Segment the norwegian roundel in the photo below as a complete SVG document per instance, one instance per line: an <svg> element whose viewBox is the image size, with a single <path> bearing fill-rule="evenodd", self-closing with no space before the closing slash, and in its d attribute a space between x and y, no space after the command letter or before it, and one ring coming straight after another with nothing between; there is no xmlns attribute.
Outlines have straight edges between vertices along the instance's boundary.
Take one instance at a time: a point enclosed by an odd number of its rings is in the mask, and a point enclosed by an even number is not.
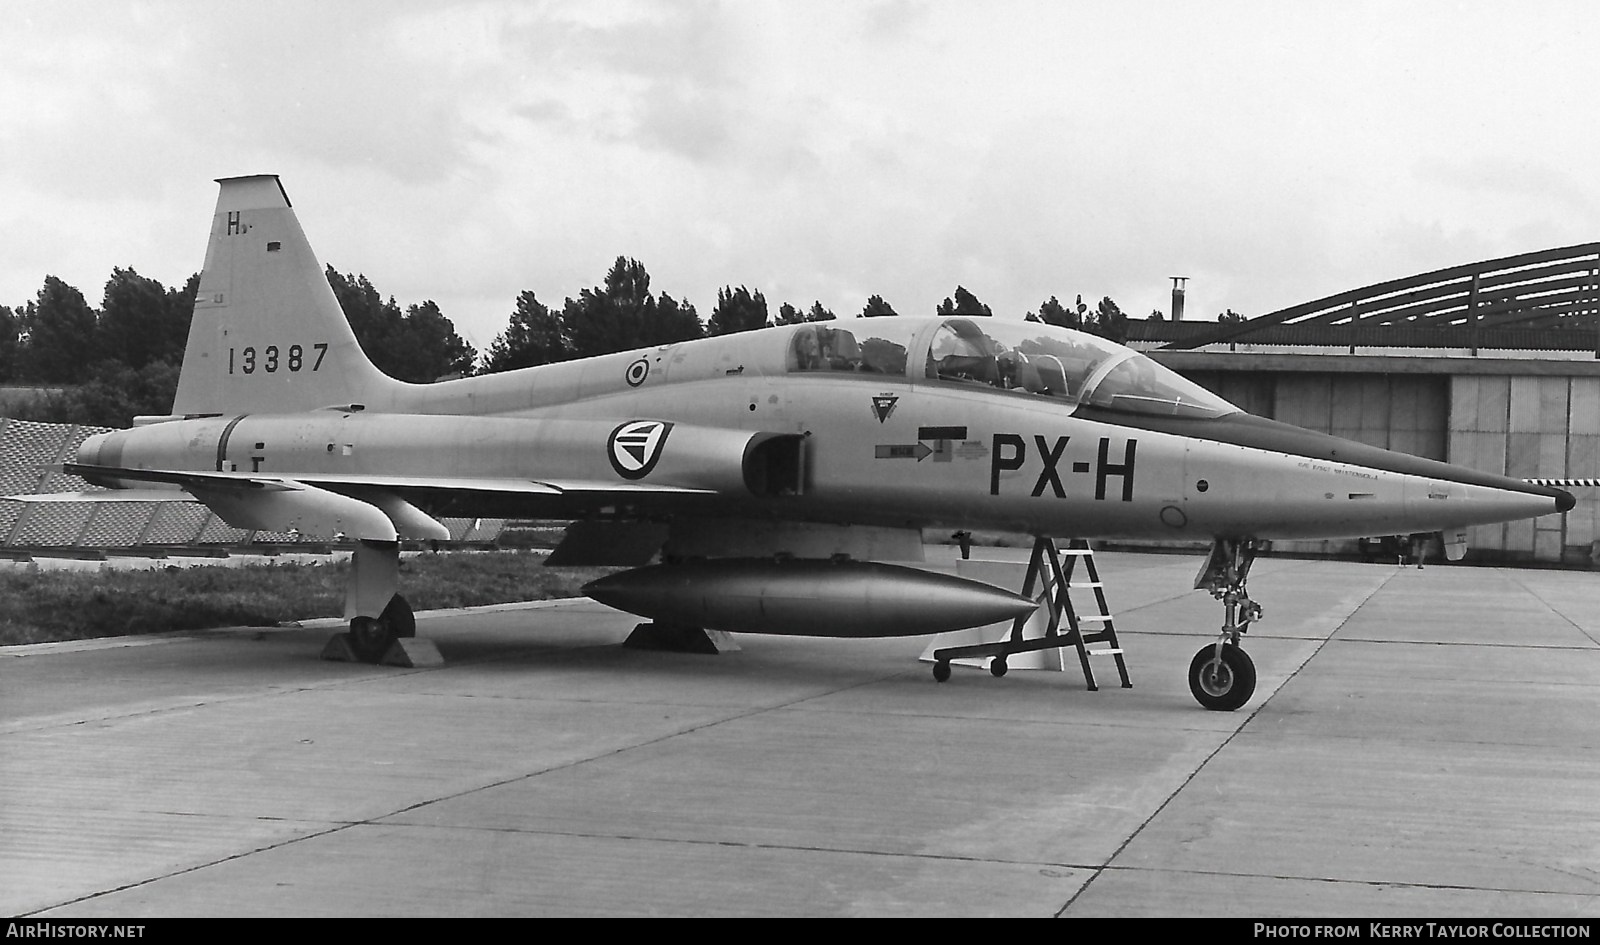
<svg viewBox="0 0 1600 945"><path fill-rule="evenodd" d="M625 371L625 381L629 386L637 387L645 381L649 372L649 359L641 358L629 364Z"/></svg>
<svg viewBox="0 0 1600 945"><path fill-rule="evenodd" d="M625 423L614 429L609 438L607 455L615 472L624 479L637 480L647 475L655 466L661 455L665 443L672 427L671 422L644 420Z"/></svg>

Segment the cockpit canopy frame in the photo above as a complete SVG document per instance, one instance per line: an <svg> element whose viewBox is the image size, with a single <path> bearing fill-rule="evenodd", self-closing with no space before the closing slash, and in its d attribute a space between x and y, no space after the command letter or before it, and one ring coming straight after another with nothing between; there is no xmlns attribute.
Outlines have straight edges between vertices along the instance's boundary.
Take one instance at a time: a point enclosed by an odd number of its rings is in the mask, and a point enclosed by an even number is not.
<svg viewBox="0 0 1600 945"><path fill-rule="evenodd" d="M921 320L882 318L866 324L825 322L797 325L787 344L787 370L791 373L863 374L943 385L979 386L1011 394L1045 398L1076 407L1086 403L1100 409L1137 414L1210 418L1239 412L1239 408L1138 352L1083 331L1030 322L948 317L930 326Z"/></svg>

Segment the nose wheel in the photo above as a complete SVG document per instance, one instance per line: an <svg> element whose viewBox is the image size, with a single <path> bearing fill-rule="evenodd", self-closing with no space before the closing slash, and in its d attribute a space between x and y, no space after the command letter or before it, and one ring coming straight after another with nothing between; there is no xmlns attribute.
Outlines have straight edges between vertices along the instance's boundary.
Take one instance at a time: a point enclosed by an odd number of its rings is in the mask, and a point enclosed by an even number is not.
<svg viewBox="0 0 1600 945"><path fill-rule="evenodd" d="M1203 647L1195 656L1189 668L1189 683L1192 694L1204 708L1220 711L1233 711L1244 705L1255 691L1256 671L1252 660L1242 649L1231 643L1221 642Z"/></svg>

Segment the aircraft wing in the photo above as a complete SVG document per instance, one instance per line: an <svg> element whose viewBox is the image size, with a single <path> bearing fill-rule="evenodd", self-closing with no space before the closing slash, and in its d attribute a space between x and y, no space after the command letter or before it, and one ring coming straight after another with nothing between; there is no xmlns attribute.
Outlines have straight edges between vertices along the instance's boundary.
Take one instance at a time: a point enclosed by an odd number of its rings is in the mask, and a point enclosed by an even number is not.
<svg viewBox="0 0 1600 945"><path fill-rule="evenodd" d="M98 483L108 480L170 484L188 491L291 491L306 485L336 489L347 488L512 494L517 495L619 494L715 495L711 489L632 482L613 482L567 479L543 479L417 476L326 473L297 473L291 476L244 472L143 469L64 462L61 471ZM121 489L105 493L75 493L82 501L104 496L104 500L125 500L134 498ZM14 496L19 499L40 499L34 496Z"/></svg>
<svg viewBox="0 0 1600 945"><path fill-rule="evenodd" d="M5 498L34 502L198 501L235 527L267 531L297 530L305 534L327 536L342 534L351 538L379 541L449 539L449 530L431 514L466 502L479 509L485 501L514 509L540 507L540 500L595 502L624 502L652 495L682 497L716 495L716 490L672 485L566 479L545 481L529 479L310 473L291 476L259 473L136 468L65 462L60 470L98 484L120 486L106 491L10 496Z"/></svg>

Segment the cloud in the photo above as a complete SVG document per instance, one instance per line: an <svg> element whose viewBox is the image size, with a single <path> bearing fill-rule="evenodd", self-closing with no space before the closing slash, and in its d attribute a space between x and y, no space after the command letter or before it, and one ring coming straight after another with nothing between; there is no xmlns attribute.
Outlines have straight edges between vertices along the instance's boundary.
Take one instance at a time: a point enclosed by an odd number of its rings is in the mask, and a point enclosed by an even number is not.
<svg viewBox="0 0 1600 945"><path fill-rule="evenodd" d="M854 312L874 292L908 313L928 311L960 282L1009 318L1053 295L1111 296L1129 313L1167 307L1168 275L1189 274L1191 313L1256 312L1428 268L1591 239L1598 191L1586 164L1595 132L1579 119L1594 79L1583 7L1460 5L1449 15L1379 3L1082 4L743 0L736 2L185 3L11 3L0 45L0 253L0 302L27 297L49 271L93 292L116 264L178 283L199 265L214 176L280 172L318 251L340 270L362 272L404 304L431 297L477 341L500 331L517 293L530 288L552 304L598 281L619 253L644 260L659 287L708 311L720 285L746 284L769 298Z"/></svg>

